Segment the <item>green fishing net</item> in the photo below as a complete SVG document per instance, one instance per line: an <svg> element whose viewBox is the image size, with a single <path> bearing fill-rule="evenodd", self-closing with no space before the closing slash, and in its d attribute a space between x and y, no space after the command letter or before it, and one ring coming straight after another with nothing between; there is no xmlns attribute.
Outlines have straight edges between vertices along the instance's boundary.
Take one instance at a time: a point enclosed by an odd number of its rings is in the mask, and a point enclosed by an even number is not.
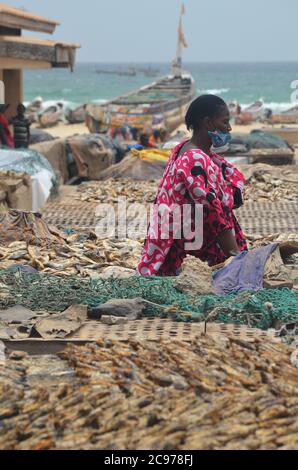
<svg viewBox="0 0 298 470"><path fill-rule="evenodd" d="M230 323L265 329L273 327L278 319L283 323L298 322L298 292L286 288L269 290L263 289L255 293L246 292L236 295L219 296L213 295L194 296L180 292L174 287L172 278L144 278L135 276L127 279L94 279L83 280L75 276L65 278L44 274L30 274L17 270L1 270L0 275L0 308L4 309L14 305L22 305L35 311L62 312L71 305L78 304L84 304L93 308L111 299L124 299L143 298L146 302L145 316L169 317L179 321L203 321L207 319L223 323Z"/></svg>

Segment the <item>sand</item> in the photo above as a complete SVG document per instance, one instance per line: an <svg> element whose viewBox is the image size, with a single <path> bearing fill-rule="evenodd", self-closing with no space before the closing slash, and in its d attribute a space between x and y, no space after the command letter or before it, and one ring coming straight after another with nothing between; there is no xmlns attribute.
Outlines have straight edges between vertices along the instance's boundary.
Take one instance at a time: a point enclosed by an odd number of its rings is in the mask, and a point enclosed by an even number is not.
<svg viewBox="0 0 298 470"><path fill-rule="evenodd" d="M89 134L89 131L84 123L80 124L65 124L61 123L54 127L44 130L55 137L62 138L66 138L71 136L75 134ZM267 126L262 123L256 123L249 125L236 125L232 124L232 133L249 133L255 129L261 129L266 127L267 129L271 126ZM186 131L185 126L181 125L173 134L179 130ZM297 128L297 125L287 125L287 127ZM271 128L280 128L282 125L275 125Z"/></svg>
<svg viewBox="0 0 298 470"><path fill-rule="evenodd" d="M89 130L88 129L84 123L80 124L65 124L61 123L56 126L50 128L44 129L43 130L48 133L52 135L53 137L62 138L66 138L72 136L76 134L89 134ZM32 126L35 128L39 128L39 126L35 125Z"/></svg>
<svg viewBox="0 0 298 470"><path fill-rule="evenodd" d="M248 134L253 130L266 129L267 130L271 128L274 129L278 129L283 127L292 128L298 128L298 124L289 124L285 125L277 124L271 125L257 122L247 125L239 125L233 124L231 121L232 133L243 133ZM174 135L179 131L187 132L186 131L185 125L181 125L171 134Z"/></svg>

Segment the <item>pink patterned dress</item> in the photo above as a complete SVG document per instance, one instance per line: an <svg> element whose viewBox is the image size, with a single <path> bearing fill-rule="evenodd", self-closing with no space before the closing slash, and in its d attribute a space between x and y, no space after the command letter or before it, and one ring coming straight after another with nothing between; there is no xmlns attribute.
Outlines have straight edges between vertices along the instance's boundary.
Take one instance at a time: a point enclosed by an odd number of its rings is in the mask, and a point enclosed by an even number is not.
<svg viewBox="0 0 298 470"><path fill-rule="evenodd" d="M199 149L192 149L179 156L180 150L185 142L176 146L170 158L159 186L157 197L155 202L156 206L166 208L171 215L173 207L199 204L203 206L203 246L197 251L189 251L185 250L186 239L182 237L178 240L174 235L174 230L170 215L167 239L160 236L162 223L159 215L158 222L148 227L147 237L137 269L138 274L142 276L156 275L161 276L172 276L179 275L184 258L189 254L196 257L212 266L221 263L227 259L218 242L219 235L226 230L232 230L240 250L247 250L247 244L243 233L232 210L242 205L242 196L245 180L242 174L222 157L214 153L209 156ZM190 219L193 225L194 212L192 212Z"/></svg>

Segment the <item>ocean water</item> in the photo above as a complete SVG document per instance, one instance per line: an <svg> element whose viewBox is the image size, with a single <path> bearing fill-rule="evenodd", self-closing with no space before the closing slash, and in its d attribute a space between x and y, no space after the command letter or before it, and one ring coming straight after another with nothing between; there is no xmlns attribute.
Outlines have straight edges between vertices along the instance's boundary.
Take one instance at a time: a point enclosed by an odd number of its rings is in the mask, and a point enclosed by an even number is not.
<svg viewBox="0 0 298 470"><path fill-rule="evenodd" d="M298 79L298 62L288 63L184 63L184 69L190 72L196 81L197 94L208 93L218 94L227 102L237 100L242 106L247 105L261 98L265 101L266 106L276 111L284 110L292 106L291 97L293 90L290 83ZM147 84L157 79L140 74L136 76L125 76L97 74L96 70L100 69L117 70L132 67L151 67L159 70L159 77L170 72L170 64L151 63L147 64L117 64L91 63L89 64L77 64L74 73L64 69L40 70L25 71L25 101L29 103L35 96L42 96L44 100L48 102L60 100L66 102L70 107L89 102L103 102Z"/></svg>

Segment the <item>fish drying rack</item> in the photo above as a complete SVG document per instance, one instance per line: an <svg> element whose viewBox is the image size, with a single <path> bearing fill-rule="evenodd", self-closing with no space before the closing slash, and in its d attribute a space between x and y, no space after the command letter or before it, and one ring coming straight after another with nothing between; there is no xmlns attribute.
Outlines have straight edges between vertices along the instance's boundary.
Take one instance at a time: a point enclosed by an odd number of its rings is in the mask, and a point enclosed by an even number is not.
<svg viewBox="0 0 298 470"><path fill-rule="evenodd" d="M298 217L297 204L289 202L280 203L259 203L249 202L235 212L243 229L248 234L253 233L254 235L267 236L273 233L286 232L298 232ZM94 230L98 221L96 214L97 203L81 203L66 203L50 204L44 209L43 214L45 219L49 224L54 225L63 230L67 229L84 230Z"/></svg>
<svg viewBox="0 0 298 470"><path fill-rule="evenodd" d="M86 321L79 330L70 336L64 339L58 339L48 340L37 338L23 339L4 341L6 346L9 351L18 350L22 350L32 354L53 354L62 350L70 343L78 345L82 345L100 340L111 341L127 341L131 339L146 341L153 341L157 342L163 340L185 342L192 342L198 340L201 335L210 336L219 340L225 337L236 339L240 341L251 342L259 341L264 342L272 341L277 343L281 341L277 331L272 329L265 331L240 325L213 323L183 323L159 318L130 321L126 324L114 325L106 325L100 322L94 321Z"/></svg>

